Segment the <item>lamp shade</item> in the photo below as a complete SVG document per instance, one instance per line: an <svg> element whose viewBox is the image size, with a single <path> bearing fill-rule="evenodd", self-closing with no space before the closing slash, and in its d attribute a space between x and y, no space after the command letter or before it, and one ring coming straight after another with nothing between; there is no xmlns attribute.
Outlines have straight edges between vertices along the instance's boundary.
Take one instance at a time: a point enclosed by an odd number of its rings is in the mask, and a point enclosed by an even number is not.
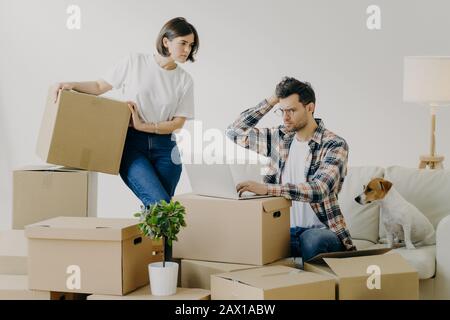
<svg viewBox="0 0 450 320"><path fill-rule="evenodd" d="M410 56L404 58L403 100L407 102L413 102L437 106L450 105L450 57L446 57L418 56L414 57Z"/></svg>

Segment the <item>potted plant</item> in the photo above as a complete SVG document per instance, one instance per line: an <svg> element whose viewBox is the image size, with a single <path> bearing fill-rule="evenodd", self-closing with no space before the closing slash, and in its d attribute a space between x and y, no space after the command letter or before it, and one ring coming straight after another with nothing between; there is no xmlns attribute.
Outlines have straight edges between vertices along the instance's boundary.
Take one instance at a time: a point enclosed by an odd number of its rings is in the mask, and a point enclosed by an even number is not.
<svg viewBox="0 0 450 320"><path fill-rule="evenodd" d="M187 226L184 219L185 209L178 201L171 200L168 204L164 199L159 202L145 207L141 205L141 212L135 213L134 216L140 219L139 228L144 235L156 240L162 239L168 246L172 246L172 242L178 240L177 235L182 227ZM160 296L176 294L179 265L175 262L166 262L164 257L162 262L158 262L149 264L149 274L151 294Z"/></svg>

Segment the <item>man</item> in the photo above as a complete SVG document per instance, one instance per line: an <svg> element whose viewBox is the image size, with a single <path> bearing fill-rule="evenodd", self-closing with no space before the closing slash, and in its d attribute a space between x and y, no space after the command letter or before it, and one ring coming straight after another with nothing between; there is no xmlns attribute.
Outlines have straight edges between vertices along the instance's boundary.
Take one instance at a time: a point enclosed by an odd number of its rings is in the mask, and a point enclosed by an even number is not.
<svg viewBox="0 0 450 320"><path fill-rule="evenodd" d="M309 83L305 83L293 78L286 77L276 87L275 94L264 100L255 107L242 112L239 118L227 128L226 133L235 143L270 158L270 164L266 173L263 184L252 181L246 181L237 185L238 193L249 191L259 195L281 196L292 200L291 215L291 256L302 256L302 260L306 261L321 253L351 250L355 249L338 203L338 196L347 172L348 146L345 140L324 127L323 120L313 118L315 107L315 94ZM274 128L256 128L257 122L279 102L280 106L276 111L283 119L284 124Z"/></svg>

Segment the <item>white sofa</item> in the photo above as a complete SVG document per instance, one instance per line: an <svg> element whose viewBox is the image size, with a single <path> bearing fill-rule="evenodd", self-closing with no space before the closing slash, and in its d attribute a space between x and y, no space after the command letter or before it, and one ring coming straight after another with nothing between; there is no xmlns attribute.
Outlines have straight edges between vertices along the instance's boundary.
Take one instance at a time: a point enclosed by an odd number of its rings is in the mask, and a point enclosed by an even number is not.
<svg viewBox="0 0 450 320"><path fill-rule="evenodd" d="M339 202L347 224L357 249L369 249L386 245L378 243L385 236L384 229L380 221L380 211L379 206L373 203L363 206L357 203L354 198L362 192L363 185L375 177L383 177L391 182L404 198L413 204L427 216L436 229L436 245L420 247L414 250L403 248L393 249L399 253L418 271L420 282L420 299L450 299L450 170L438 170L416 169L393 166L388 168L374 167L350 167L341 192L339 196Z"/></svg>

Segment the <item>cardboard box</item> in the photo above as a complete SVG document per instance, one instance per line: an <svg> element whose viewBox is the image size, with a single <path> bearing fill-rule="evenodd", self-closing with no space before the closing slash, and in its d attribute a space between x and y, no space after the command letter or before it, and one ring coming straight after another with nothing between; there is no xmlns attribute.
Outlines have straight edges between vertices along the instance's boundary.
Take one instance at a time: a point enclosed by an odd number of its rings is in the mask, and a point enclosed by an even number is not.
<svg viewBox="0 0 450 320"><path fill-rule="evenodd" d="M214 275L211 276L211 299L214 300L335 300L335 283L332 277L318 274L284 266L272 266L255 268Z"/></svg>
<svg viewBox="0 0 450 320"><path fill-rule="evenodd" d="M412 267L397 253L383 254L391 249L375 249L373 250L364 250L353 252L343 252L326 254L322 254L312 259L304 264L305 270L319 274L330 276L334 278L336 283L336 298L340 300L369 300L373 299L378 300L385 300L392 299L399 300L419 298L419 281L417 271Z"/></svg>
<svg viewBox="0 0 450 320"><path fill-rule="evenodd" d="M46 162L76 168L112 174L118 174L127 131L131 113L126 103L92 95L65 90L61 92L55 104L50 89L43 118L37 143L37 154Z"/></svg>
<svg viewBox="0 0 450 320"><path fill-rule="evenodd" d="M181 286L185 288L200 288L210 290L210 283L211 275L259 267L250 265L240 264L223 263L206 261L191 260L183 259L181 262ZM295 268L297 266L293 258L285 258L270 264L267 266L282 265Z"/></svg>
<svg viewBox="0 0 450 320"><path fill-rule="evenodd" d="M293 268L302 268L301 259L302 258L296 257L291 257L287 258L284 258L268 264L265 266L285 266Z"/></svg>
<svg viewBox="0 0 450 320"><path fill-rule="evenodd" d="M19 275L27 275L27 260L28 250L27 239L24 234L24 230L2 230L0 233L0 274Z"/></svg>
<svg viewBox="0 0 450 320"><path fill-rule="evenodd" d="M255 268L255 266L240 264L223 263L204 261L191 260L183 259L181 263L181 286L185 288L201 288L206 290L210 290L210 283L211 275L229 272L251 268Z"/></svg>
<svg viewBox="0 0 450 320"><path fill-rule="evenodd" d="M26 226L25 233L28 238L29 258L29 289L53 291L121 295L126 294L149 283L148 272L148 264L153 262L162 261L164 252L162 241L153 241L149 238L142 236L137 226L138 220L130 219L83 218L68 217L59 217Z"/></svg>
<svg viewBox="0 0 450 320"><path fill-rule="evenodd" d="M32 290L28 290L28 277L25 275L6 275L0 274L0 300L86 300L86 295L74 293L59 292L55 292Z"/></svg>
<svg viewBox="0 0 450 320"><path fill-rule="evenodd" d="M289 256L290 246L290 210L291 202L281 197L277 197L241 200L222 199L188 194L173 197L186 208L186 219L187 227L182 228L178 236L178 241L174 242L173 257L188 259L255 265L263 265Z"/></svg>
<svg viewBox="0 0 450 320"><path fill-rule="evenodd" d="M13 171L13 215L12 219L13 229L22 229L27 225L59 216L95 217L97 210L97 174L92 172L85 171L61 167L44 165L46 166L31 166L18 169Z"/></svg>
<svg viewBox="0 0 450 320"><path fill-rule="evenodd" d="M150 286L148 285L137 290L125 296L101 295L91 295L87 297L87 300L210 300L210 291L201 289L177 288L177 293L173 295L167 296L155 296L151 294Z"/></svg>

